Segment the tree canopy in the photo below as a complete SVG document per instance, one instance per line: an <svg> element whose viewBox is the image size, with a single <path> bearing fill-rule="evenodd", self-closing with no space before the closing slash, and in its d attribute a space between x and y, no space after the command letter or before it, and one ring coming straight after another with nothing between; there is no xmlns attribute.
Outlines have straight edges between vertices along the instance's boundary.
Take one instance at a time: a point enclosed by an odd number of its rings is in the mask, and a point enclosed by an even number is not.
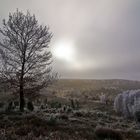
<svg viewBox="0 0 140 140"><path fill-rule="evenodd" d="M9 18L8 21L4 20L3 21L3 26L0 30L1 36L2 34L2 38L0 41L0 61L1 65L0 70L0 78L3 83L8 84L9 88L14 92L18 92L20 96L20 109L23 110L24 106L24 94L26 93L30 93L30 94L34 93L39 92L39 90L47 86L56 78L56 74L54 74L53 75L51 66L52 60L52 55L50 51L49 50L49 45L52 37L52 33L49 31L49 27L45 26L39 25L38 21L35 16L36 15L31 15L28 11L25 15L24 13L17 10L15 13L9 14Z"/></svg>

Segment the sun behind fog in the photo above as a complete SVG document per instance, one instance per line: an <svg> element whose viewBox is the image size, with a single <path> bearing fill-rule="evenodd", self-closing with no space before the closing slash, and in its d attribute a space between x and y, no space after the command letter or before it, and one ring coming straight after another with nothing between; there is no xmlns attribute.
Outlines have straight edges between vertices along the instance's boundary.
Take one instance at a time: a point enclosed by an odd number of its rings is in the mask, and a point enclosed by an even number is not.
<svg viewBox="0 0 140 140"><path fill-rule="evenodd" d="M71 40L65 39L66 40L61 40L57 42L54 44L52 52L54 56L58 59L59 59L69 62L73 61L75 53L75 48L74 44Z"/></svg>

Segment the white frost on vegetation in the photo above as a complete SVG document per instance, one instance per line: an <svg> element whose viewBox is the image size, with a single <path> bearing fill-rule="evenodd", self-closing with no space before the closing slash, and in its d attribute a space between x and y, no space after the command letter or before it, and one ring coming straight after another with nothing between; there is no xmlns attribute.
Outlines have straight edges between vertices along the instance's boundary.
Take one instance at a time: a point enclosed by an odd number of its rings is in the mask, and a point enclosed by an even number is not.
<svg viewBox="0 0 140 140"><path fill-rule="evenodd" d="M105 94L101 93L100 98L100 102L106 104L107 102L107 98Z"/></svg>
<svg viewBox="0 0 140 140"><path fill-rule="evenodd" d="M135 117L136 112L140 112L140 90L129 90L131 91L126 91L122 93L117 95L114 101L114 108L117 113L121 114L125 117L127 118L134 117Z"/></svg>

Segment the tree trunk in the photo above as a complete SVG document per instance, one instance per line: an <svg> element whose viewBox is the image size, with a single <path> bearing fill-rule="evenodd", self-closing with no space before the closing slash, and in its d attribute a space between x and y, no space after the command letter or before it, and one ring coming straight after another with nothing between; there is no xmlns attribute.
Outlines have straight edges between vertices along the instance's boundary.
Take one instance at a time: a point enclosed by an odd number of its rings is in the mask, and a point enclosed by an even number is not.
<svg viewBox="0 0 140 140"><path fill-rule="evenodd" d="M24 47L25 49L23 53L23 58L21 70L20 81L20 87L19 91L20 97L20 111L23 112L24 110L25 101L24 100L24 69L25 61L25 57L26 47Z"/></svg>
<svg viewBox="0 0 140 140"><path fill-rule="evenodd" d="M20 89L20 111L23 112L24 110L24 104L25 106L24 97L23 88L23 84L21 82Z"/></svg>

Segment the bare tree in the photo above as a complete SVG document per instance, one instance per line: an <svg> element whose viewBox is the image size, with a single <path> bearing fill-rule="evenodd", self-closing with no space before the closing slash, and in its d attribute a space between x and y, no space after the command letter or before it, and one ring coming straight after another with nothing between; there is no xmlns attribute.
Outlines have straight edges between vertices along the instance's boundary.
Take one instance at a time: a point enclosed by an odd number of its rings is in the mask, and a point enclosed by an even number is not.
<svg viewBox="0 0 140 140"><path fill-rule="evenodd" d="M31 15L28 11L25 15L17 10L16 12L12 14L10 12L8 21L4 20L3 21L3 28L0 28L0 33L2 34L2 38L0 42L0 65L1 63L0 72L0 77L2 82L9 85L10 86L10 90L13 90L19 93L20 101L20 110L24 112L24 95L26 92L31 93L39 92L39 90L47 86L51 83L53 79L55 79L56 74L55 76L52 72L51 66L50 65L52 61L52 56L50 51L49 50L49 44L51 40L53 34L49 32L49 27L45 26L39 25L37 19L36 21L35 15Z"/></svg>

